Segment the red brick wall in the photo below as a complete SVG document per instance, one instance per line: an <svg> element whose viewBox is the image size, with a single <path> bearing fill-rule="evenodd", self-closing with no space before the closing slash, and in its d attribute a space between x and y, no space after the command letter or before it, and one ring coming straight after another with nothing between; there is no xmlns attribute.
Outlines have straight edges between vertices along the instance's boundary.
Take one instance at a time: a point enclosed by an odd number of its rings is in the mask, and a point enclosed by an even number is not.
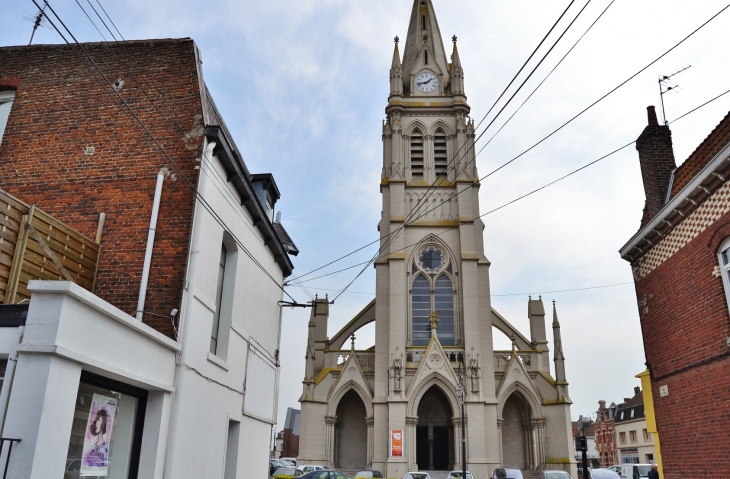
<svg viewBox="0 0 730 479"><path fill-rule="evenodd" d="M653 395L662 455L665 479L693 478L699 471L704 478L726 478L730 467L730 455L727 451L730 440L730 360L725 340L730 334L730 317L721 277L714 276L713 271L718 264L716 249L719 243L718 234L730 220L730 214L726 214L653 271L636 283L636 289L646 356L652 375ZM658 390L661 385L668 385L669 395L661 398Z"/></svg>
<svg viewBox="0 0 730 479"><path fill-rule="evenodd" d="M16 77L20 80L0 151L1 187L27 203L34 204L90 237L94 239L99 213L106 212L106 217L95 294L124 311L133 315L136 306L157 173L161 167L169 167L177 176L164 183L145 310L165 316L180 305L190 237L194 196L180 175L92 76L76 53L83 55L76 46L0 47L0 77ZM120 77L125 83L119 92L138 114L193 185L197 186L197 163L202 147L202 113L193 40L132 41L125 44L84 44L85 48L111 82ZM173 336L169 318L146 315L143 321L163 333ZM84 155L84 147L95 147L94 155Z"/></svg>
<svg viewBox="0 0 730 479"><path fill-rule="evenodd" d="M285 429L283 432L283 438L282 453L281 457L294 458L298 457L299 449L299 436L293 434L293 431L289 429Z"/></svg>

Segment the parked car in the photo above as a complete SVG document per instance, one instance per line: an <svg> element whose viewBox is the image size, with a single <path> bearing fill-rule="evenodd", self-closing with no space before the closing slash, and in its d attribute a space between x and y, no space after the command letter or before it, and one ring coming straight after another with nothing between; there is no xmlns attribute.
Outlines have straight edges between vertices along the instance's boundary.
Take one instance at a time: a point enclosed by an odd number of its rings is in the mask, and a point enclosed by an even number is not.
<svg viewBox="0 0 730 479"><path fill-rule="evenodd" d="M621 464L621 472L618 472L621 478L622 479L639 479L648 477L648 474L651 469L651 464Z"/></svg>
<svg viewBox="0 0 730 479"><path fill-rule="evenodd" d="M424 472L410 472L408 473L407 473L404 479L430 479L430 475Z"/></svg>
<svg viewBox="0 0 730 479"><path fill-rule="evenodd" d="M381 472L374 470L362 470L364 471L360 471L355 475L355 479L381 479L384 477Z"/></svg>
<svg viewBox="0 0 730 479"><path fill-rule="evenodd" d="M300 479L352 479L348 475L340 471L323 469L324 470L313 471L301 476Z"/></svg>
<svg viewBox="0 0 730 479"><path fill-rule="evenodd" d="M456 471L451 471L447 479L462 479L463 477L463 470L460 470ZM472 474L470 471L466 471L466 479L474 479Z"/></svg>
<svg viewBox="0 0 730 479"><path fill-rule="evenodd" d="M285 468L292 467L288 464L276 459L270 459L270 466L269 475L273 475L273 473L277 470L281 468Z"/></svg>
<svg viewBox="0 0 730 479"><path fill-rule="evenodd" d="M613 465L606 468L612 471L617 473L620 477L621 471L621 465Z"/></svg>
<svg viewBox="0 0 730 479"><path fill-rule="evenodd" d="M522 472L518 467L514 466L503 465L497 467L494 471L492 479L524 479Z"/></svg>
<svg viewBox="0 0 730 479"><path fill-rule="evenodd" d="M283 458L279 458L279 460L284 461L291 464L291 465L295 466L297 465L297 461L296 458L288 457L281 457Z"/></svg>
<svg viewBox="0 0 730 479"><path fill-rule="evenodd" d="M302 466L297 466L297 470L298 469L304 473L308 473L309 472L323 470L324 468L323 466L315 465L300 465Z"/></svg>
<svg viewBox="0 0 730 479"><path fill-rule="evenodd" d="M589 469L589 474L591 479L619 479L620 476L615 472L608 469Z"/></svg>
<svg viewBox="0 0 730 479"><path fill-rule="evenodd" d="M559 470L546 470L541 472L539 479L571 479L571 476L567 472Z"/></svg>
<svg viewBox="0 0 730 479"><path fill-rule="evenodd" d="M292 467L283 467L278 469L271 475L271 479L288 479L297 478L305 474L301 471Z"/></svg>

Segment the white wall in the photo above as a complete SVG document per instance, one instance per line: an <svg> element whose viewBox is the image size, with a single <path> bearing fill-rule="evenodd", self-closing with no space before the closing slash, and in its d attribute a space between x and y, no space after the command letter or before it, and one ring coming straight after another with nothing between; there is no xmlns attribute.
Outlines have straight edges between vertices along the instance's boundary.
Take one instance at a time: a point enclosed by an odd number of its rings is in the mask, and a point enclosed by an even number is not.
<svg viewBox="0 0 730 479"><path fill-rule="evenodd" d="M169 445L166 478L224 478L229 420L241 421L238 456L235 462L240 477L266 477L278 385L278 371L275 356L279 341L281 291L238 245L230 331L220 331L219 338L228 338L227 353L216 356L208 352L214 315L221 246L224 238L224 227L198 202L194 221L187 282L181 315L181 335L182 349L178 371L173 414L173 431ZM279 284L283 283L283 274L241 201L238 194L226 180L227 174L217 157L202 158L199 185L200 194L222 220L228 233L238 239ZM262 363L271 369L273 376L262 382L247 374L249 358L257 354L259 370ZM259 398L255 408L245 405L245 394Z"/></svg>

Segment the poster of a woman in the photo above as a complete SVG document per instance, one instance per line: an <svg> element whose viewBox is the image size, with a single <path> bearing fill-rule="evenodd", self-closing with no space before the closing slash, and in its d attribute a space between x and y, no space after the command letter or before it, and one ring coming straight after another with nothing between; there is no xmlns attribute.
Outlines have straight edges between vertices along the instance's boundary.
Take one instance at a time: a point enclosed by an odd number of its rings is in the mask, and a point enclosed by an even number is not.
<svg viewBox="0 0 730 479"><path fill-rule="evenodd" d="M84 438L82 462L80 470L80 476L106 477L108 472L109 445L117 404L117 399L97 394L93 394L92 402Z"/></svg>

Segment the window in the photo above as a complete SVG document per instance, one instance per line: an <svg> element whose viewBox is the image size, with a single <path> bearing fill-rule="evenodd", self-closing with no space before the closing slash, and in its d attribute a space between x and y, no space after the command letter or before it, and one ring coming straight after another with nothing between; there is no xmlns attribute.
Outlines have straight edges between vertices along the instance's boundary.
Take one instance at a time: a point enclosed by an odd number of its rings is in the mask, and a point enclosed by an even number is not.
<svg viewBox="0 0 730 479"><path fill-rule="evenodd" d="M626 437L625 432L620 432L619 435L619 439L621 444L625 444L626 442Z"/></svg>
<svg viewBox="0 0 730 479"><path fill-rule="evenodd" d="M428 65L428 52L426 49L424 52L424 61L425 65Z"/></svg>
<svg viewBox="0 0 730 479"><path fill-rule="evenodd" d="M9 116L14 98L14 92L0 92L0 144L2 144L3 135L9 118Z"/></svg>
<svg viewBox="0 0 730 479"><path fill-rule="evenodd" d="M633 443L637 442L637 438L636 431L630 431L629 435L630 437L630 442Z"/></svg>
<svg viewBox="0 0 730 479"><path fill-rule="evenodd" d="M726 238L720 246L718 254L725 294L728 305L730 308L730 238Z"/></svg>
<svg viewBox="0 0 730 479"><path fill-rule="evenodd" d="M435 171L437 179L447 179L447 167L448 163L447 152L447 145L446 136L443 130L439 127L434 136L434 155Z"/></svg>
<svg viewBox="0 0 730 479"><path fill-rule="evenodd" d="M431 311L430 296L430 285L428 279L423 275L419 274L412 284L412 344L416 346L421 345L427 345L430 338L430 326L429 319Z"/></svg>
<svg viewBox="0 0 730 479"><path fill-rule="evenodd" d="M624 418L624 411L622 411L621 414L620 419L623 420Z"/></svg>
<svg viewBox="0 0 730 479"><path fill-rule="evenodd" d="M422 132L416 129L411 136L411 172L412 180L424 179L424 140Z"/></svg>
<svg viewBox="0 0 730 479"><path fill-rule="evenodd" d="M66 464L66 477L85 477L94 476L109 479L130 479L137 478L147 397L147 391L83 371L78 389Z"/></svg>
<svg viewBox="0 0 730 479"><path fill-rule="evenodd" d="M643 433L644 441L647 442L651 440L647 429L643 429Z"/></svg>
<svg viewBox="0 0 730 479"><path fill-rule="evenodd" d="M234 287L236 271L237 248L234 241L228 233L225 232L218 261L218 272L216 288L215 305L209 350L213 354L225 360L227 356L228 341L232 318L232 305L234 294Z"/></svg>
<svg viewBox="0 0 730 479"><path fill-rule="evenodd" d="M237 463L239 447L240 427L240 422L232 420L229 420L227 441L226 446L226 453L224 469L224 479L235 479L237 476Z"/></svg>
<svg viewBox="0 0 730 479"><path fill-rule="evenodd" d="M632 408L630 412L630 417L633 418L635 414L635 410Z"/></svg>
<svg viewBox="0 0 730 479"><path fill-rule="evenodd" d="M415 346L424 346L429 343L431 336L430 316L433 311L438 315L437 333L440 343L444 346L456 346L455 328L454 285L449 274L452 270L451 265L447 265L447 257L438 247L430 246L423 249L417 257L413 269L414 279L411 286L411 344Z"/></svg>
<svg viewBox="0 0 730 479"><path fill-rule="evenodd" d="M219 263L219 268L216 295L216 308L214 314L211 338L210 347L210 352L216 355L217 349L220 323L220 316L222 301L224 278L225 280L225 271L227 252L225 245L222 245Z"/></svg>
<svg viewBox="0 0 730 479"><path fill-rule="evenodd" d="M8 359L4 359L0 360L0 392L2 389L3 384L5 378L8 361Z"/></svg>

